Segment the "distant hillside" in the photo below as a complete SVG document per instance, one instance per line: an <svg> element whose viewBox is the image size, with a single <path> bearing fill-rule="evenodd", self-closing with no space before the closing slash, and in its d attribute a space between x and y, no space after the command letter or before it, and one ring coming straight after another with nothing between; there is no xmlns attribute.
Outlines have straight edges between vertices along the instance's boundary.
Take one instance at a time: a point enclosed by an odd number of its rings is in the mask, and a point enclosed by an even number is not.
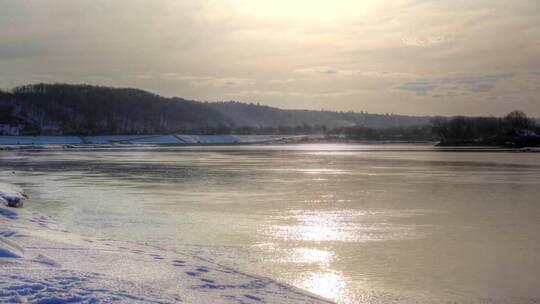
<svg viewBox="0 0 540 304"><path fill-rule="evenodd" d="M270 107L231 101L213 103L192 101L179 98L167 98L138 89L104 87L85 85L51 84L37 84L17 87L9 91L0 91L0 134L39 135L74 135L188 133L200 134L223 133L302 133L319 132L327 129L351 126L361 126L376 128L420 125L429 123L430 117L422 117L343 112L296 110L284 110Z"/></svg>

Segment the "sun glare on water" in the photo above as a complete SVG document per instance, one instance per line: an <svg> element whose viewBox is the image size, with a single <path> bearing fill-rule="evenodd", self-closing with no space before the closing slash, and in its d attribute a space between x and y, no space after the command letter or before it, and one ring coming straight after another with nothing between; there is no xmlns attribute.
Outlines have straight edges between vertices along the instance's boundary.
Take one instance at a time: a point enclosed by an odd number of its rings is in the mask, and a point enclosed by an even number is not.
<svg viewBox="0 0 540 304"><path fill-rule="evenodd" d="M294 284L309 291L328 299L337 299L342 300L347 299L347 283L344 277L341 273L333 271L322 271L320 272L308 273L297 282Z"/></svg>

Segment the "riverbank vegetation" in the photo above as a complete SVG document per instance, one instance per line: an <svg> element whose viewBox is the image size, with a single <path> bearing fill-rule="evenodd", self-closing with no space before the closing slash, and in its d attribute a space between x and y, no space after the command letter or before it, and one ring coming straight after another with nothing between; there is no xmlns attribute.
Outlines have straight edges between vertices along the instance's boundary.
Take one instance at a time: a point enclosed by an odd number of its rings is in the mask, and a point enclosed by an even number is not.
<svg viewBox="0 0 540 304"><path fill-rule="evenodd" d="M532 119L526 116L526 114L520 111L514 111L502 118L494 117L469 117L459 116L450 118L438 117L432 119L431 124L432 132L439 140L441 145L445 146L466 145L505 146L515 147L536 146L540 145L540 126Z"/></svg>
<svg viewBox="0 0 540 304"><path fill-rule="evenodd" d="M330 130L329 136L335 138L342 138L346 140L373 141L402 141L406 142L425 141L438 141L440 146L481 146L532 147L540 145L540 125L533 119L528 117L522 111L514 111L503 117L467 117L463 116L447 117L434 117L429 124L424 125L375 129L362 126L354 126Z"/></svg>

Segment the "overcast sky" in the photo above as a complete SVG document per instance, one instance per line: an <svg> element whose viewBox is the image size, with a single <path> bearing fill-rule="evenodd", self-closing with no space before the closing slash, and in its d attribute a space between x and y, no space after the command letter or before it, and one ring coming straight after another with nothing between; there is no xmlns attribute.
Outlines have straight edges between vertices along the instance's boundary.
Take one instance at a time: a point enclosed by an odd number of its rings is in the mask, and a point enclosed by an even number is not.
<svg viewBox="0 0 540 304"><path fill-rule="evenodd" d="M235 100L260 103L283 108L300 108L419 114L438 114L499 115L520 108L530 115L540 116L540 0L336 0L328 1L304 0L232 0L214 1L192 0L0 0L0 87L9 88L16 85L39 82L66 82L142 88L163 95L199 100Z"/></svg>

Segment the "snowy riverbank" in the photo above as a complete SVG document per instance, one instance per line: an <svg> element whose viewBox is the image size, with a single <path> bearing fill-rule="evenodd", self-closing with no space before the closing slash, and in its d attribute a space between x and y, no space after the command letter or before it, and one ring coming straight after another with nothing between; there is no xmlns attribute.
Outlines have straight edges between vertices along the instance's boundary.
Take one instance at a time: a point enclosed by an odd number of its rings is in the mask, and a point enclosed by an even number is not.
<svg viewBox="0 0 540 304"><path fill-rule="evenodd" d="M3 204L0 207L0 303L107 303L111 302L126 303L264 303L330 303L311 294L266 278L243 273L214 263L205 259L149 246L105 239L95 239L79 236L62 229L49 218L24 209L9 208ZM22 191L18 187L0 183L0 193L23 198Z"/></svg>
<svg viewBox="0 0 540 304"><path fill-rule="evenodd" d="M45 145L71 145L75 146L94 145L115 145L119 144L130 145L212 145L239 144L287 143L301 142L308 140L320 140L325 137L321 135L196 135L173 134L169 135L120 135L98 136L0 136L0 146L4 145L9 146L15 145L20 146L26 146L30 145L34 146Z"/></svg>

